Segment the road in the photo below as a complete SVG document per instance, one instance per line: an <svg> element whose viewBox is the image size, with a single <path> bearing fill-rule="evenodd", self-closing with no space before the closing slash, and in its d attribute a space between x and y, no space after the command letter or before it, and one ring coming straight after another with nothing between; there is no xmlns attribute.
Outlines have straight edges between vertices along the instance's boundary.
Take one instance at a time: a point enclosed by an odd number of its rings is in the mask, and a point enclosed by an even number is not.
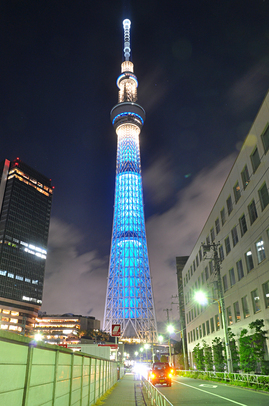
<svg viewBox="0 0 269 406"><path fill-rule="evenodd" d="M269 406L269 394L259 392L239 387L235 387L217 383L218 382L211 382L182 377L176 377L173 380L172 387L168 387L157 385L156 388L160 390L167 399L175 406L252 406Z"/></svg>

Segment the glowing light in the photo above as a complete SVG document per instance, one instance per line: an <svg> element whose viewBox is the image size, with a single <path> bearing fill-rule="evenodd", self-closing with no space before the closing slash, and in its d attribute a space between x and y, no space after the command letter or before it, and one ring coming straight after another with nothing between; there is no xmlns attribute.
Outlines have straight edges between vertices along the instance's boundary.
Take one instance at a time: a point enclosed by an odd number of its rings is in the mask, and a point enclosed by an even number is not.
<svg viewBox="0 0 269 406"><path fill-rule="evenodd" d="M203 305L207 304L208 302L208 300L204 292L200 291L198 291L195 293L194 300L197 302Z"/></svg>
<svg viewBox="0 0 269 406"><path fill-rule="evenodd" d="M35 341L42 341L43 337L42 334L38 333L37 334L36 333L34 337Z"/></svg>
<svg viewBox="0 0 269 406"><path fill-rule="evenodd" d="M135 117L137 117L141 122L143 126L144 122L141 116L136 113L130 112L124 112L122 113L121 113L116 116L115 117L112 122L112 124L114 124L116 120L120 117L128 116Z"/></svg>

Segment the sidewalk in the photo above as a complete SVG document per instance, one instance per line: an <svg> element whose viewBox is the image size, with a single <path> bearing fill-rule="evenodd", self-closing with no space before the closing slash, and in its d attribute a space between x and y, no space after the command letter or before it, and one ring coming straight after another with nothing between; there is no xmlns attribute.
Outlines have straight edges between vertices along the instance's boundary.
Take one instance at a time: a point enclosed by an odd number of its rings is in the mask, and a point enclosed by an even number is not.
<svg viewBox="0 0 269 406"><path fill-rule="evenodd" d="M135 386L141 382L136 380L134 374L125 374L122 379L119 380L116 386L108 396L105 400L101 401L103 406L136 406L135 399Z"/></svg>

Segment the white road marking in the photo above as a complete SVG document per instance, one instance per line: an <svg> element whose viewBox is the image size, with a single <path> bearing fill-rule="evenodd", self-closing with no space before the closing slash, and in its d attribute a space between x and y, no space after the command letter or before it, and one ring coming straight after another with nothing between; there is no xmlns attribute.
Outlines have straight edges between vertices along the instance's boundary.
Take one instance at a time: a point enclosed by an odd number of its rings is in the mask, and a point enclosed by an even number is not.
<svg viewBox="0 0 269 406"><path fill-rule="evenodd" d="M217 388L217 385L204 384L200 384L199 386L211 388Z"/></svg>
<svg viewBox="0 0 269 406"><path fill-rule="evenodd" d="M187 386L194 389L198 390L211 395L225 400L240 406L248 406L248 405L240 403L235 401L219 395L212 393L211 393L207 391L190 385L180 382L176 380L174 380L174 382L182 385Z"/></svg>

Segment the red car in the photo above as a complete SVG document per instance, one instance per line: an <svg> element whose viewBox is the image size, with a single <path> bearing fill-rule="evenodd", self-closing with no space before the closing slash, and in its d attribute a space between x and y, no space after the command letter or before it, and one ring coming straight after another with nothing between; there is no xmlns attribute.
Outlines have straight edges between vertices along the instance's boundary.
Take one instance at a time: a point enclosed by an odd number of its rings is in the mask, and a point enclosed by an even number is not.
<svg viewBox="0 0 269 406"><path fill-rule="evenodd" d="M160 384L162 385L165 384L168 386L171 386L173 371L170 367L168 363L159 362L155 362L157 363L154 363L149 375L149 380L153 385Z"/></svg>

